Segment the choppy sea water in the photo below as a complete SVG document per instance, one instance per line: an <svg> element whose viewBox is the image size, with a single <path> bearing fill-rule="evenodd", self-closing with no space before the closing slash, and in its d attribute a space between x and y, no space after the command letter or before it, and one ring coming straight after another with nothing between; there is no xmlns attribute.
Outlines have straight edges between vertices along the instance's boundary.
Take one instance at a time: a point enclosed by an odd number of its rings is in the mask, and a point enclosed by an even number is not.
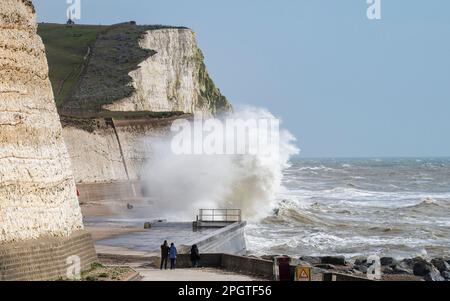
<svg viewBox="0 0 450 301"><path fill-rule="evenodd" d="M450 159L378 159L300 160L293 163L291 167L284 172L283 191L278 195L277 206L272 215L259 222L249 224L246 231L250 253L260 255L265 254L308 255L312 256L327 255L344 255L349 258L362 255L366 256L375 254L402 258L420 255L434 257L450 255Z"/></svg>

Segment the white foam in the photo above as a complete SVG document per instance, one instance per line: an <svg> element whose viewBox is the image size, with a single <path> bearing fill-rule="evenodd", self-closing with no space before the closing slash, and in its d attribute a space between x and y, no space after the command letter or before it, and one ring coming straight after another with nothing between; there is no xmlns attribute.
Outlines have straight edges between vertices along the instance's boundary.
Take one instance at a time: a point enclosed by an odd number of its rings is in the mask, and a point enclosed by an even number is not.
<svg viewBox="0 0 450 301"><path fill-rule="evenodd" d="M175 155L171 150L171 139L152 139L146 143L152 147L150 158L146 163L143 175L143 184L155 203L154 210L160 213L160 216L178 219L194 218L198 209L203 208L211 209L218 208L242 209L245 218L260 218L265 217L272 207L273 202L280 191L283 174L283 170L289 167L289 158L299 152L294 143L295 139L288 131L281 129L279 143L279 147L274 146L279 152L261 155ZM233 114L233 118L246 119L276 119L271 113L263 109L248 107ZM227 137L225 143L234 143L234 137ZM250 135L256 131L249 130Z"/></svg>

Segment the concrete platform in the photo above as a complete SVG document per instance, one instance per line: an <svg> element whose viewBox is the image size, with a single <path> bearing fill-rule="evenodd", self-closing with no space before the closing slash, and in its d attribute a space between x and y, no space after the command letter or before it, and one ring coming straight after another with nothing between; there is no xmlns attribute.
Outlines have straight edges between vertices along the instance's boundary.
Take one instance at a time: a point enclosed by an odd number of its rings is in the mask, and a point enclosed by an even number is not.
<svg viewBox="0 0 450 301"><path fill-rule="evenodd" d="M134 269L142 276L141 281L191 281L189 282L196 281L265 281L262 279L253 277L224 271L223 270L215 269L207 268L209 269L186 269L164 270L136 268Z"/></svg>
<svg viewBox="0 0 450 301"><path fill-rule="evenodd" d="M185 244L188 245L193 241L195 241L213 232L218 229L205 229L195 232L192 229L192 223L162 223L152 226L152 229L144 230L139 232L131 233L97 241L96 244L97 247L110 247L128 249L141 252L160 252L160 246L166 239L169 243L174 242L178 247ZM142 227L143 229L143 223L141 223Z"/></svg>

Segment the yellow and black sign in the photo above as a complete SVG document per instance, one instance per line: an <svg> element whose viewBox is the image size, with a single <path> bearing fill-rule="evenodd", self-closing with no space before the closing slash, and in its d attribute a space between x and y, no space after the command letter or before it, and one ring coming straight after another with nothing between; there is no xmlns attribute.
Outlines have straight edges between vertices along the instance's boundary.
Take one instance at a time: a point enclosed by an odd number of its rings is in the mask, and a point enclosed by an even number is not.
<svg viewBox="0 0 450 301"><path fill-rule="evenodd" d="M312 281L312 271L311 267L304 267L298 266L296 269L295 277L295 281Z"/></svg>

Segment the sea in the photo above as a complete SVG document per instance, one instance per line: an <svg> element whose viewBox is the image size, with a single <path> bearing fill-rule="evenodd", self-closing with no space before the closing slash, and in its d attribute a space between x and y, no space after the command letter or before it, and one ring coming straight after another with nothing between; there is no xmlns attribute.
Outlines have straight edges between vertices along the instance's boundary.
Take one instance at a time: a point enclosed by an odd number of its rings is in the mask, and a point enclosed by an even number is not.
<svg viewBox="0 0 450 301"><path fill-rule="evenodd" d="M450 158L369 158L367 159L297 159L283 172L282 189L278 192L275 207L266 217L249 223L246 230L247 244L250 254L260 255L318 256L333 255L342 255L348 258L373 255L409 258L417 256L432 257L450 257Z"/></svg>

